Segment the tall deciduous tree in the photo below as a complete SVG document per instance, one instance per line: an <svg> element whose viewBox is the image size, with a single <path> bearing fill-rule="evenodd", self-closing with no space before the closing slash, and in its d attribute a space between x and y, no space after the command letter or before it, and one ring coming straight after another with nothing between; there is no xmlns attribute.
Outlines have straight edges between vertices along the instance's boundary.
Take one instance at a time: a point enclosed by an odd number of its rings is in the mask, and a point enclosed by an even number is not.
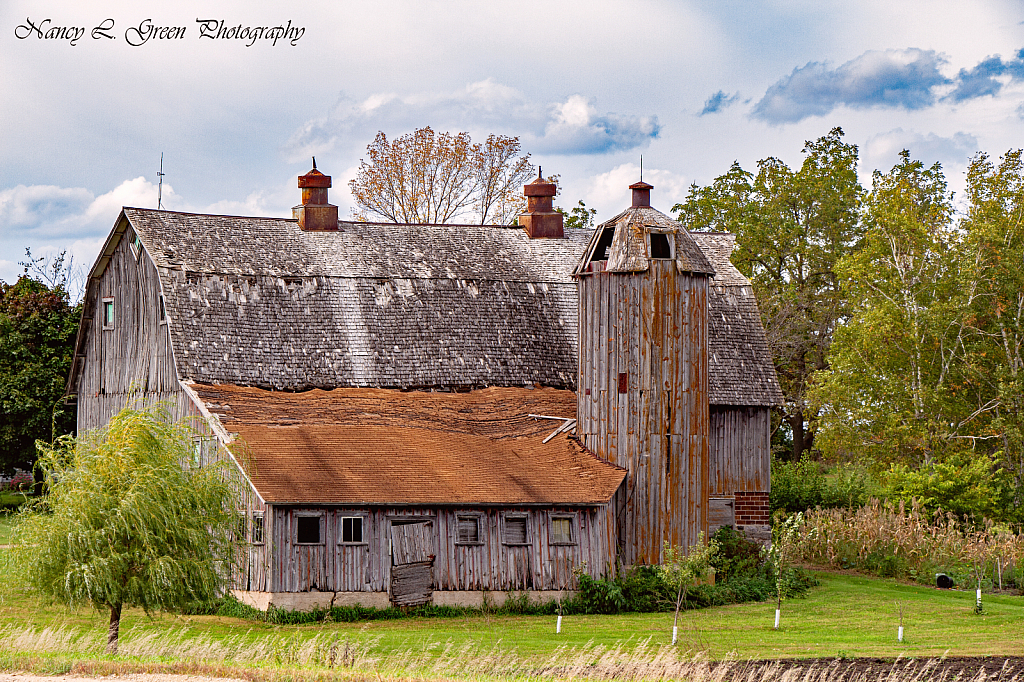
<svg viewBox="0 0 1024 682"><path fill-rule="evenodd" d="M974 446L982 444L999 453L1001 462L1013 475L1017 492L1016 505L1024 504L1020 494L1024 487L1024 160L1021 149L1007 151L997 166L985 153L978 154L969 165L966 195L970 208L961 226L966 234L971 270L977 280L970 330L974 332L972 356L977 369L976 378L981 393L972 403L972 414L978 411L983 427L974 429L971 440Z"/></svg>
<svg viewBox="0 0 1024 682"><path fill-rule="evenodd" d="M532 176L533 170L528 154L522 156L519 138L491 134L483 144L474 144L468 133L436 133L428 126L389 141L382 131L367 148L367 159L362 159L355 179L348 183L357 206L356 217L362 220L380 220L403 223L447 223L472 213L480 223L507 224L524 209L525 200L522 196L522 185Z"/></svg>
<svg viewBox="0 0 1024 682"><path fill-rule="evenodd" d="M46 494L22 513L15 545L25 578L34 589L63 604L89 603L109 613L108 651L116 653L123 606L138 606L149 612L158 609L177 610L219 596L234 558L235 488L228 467L216 465L202 468L189 467L193 443L191 431L182 424L168 423L158 411L126 408L113 417L107 427L72 438L64 437L43 451L38 463L44 475Z"/></svg>
<svg viewBox="0 0 1024 682"><path fill-rule="evenodd" d="M75 411L62 403L74 350L73 346L79 323L80 307L70 303L63 257L57 257L56 266L43 273L51 275L49 283L29 276L29 270L39 262L29 254L29 261L25 263L26 273L12 286L0 281L0 472L10 473L15 469L31 470L37 456L35 443L38 438L49 442L57 435L71 433L74 428Z"/></svg>
<svg viewBox="0 0 1024 682"><path fill-rule="evenodd" d="M837 261L857 248L860 238L859 212L862 195L856 172L858 155L857 146L843 142L841 128L835 128L822 138L805 143L802 167L794 171L778 158L760 160L756 176L735 164L708 187L693 186L685 202L672 207L689 230L733 231L737 238L737 250L732 259L740 270L752 280L785 400L783 416L792 433L792 455L794 459L812 447L816 410L806 402L811 374L827 367L827 352L838 322L846 315L847 300L835 271Z"/></svg>
<svg viewBox="0 0 1024 682"><path fill-rule="evenodd" d="M875 172L865 211L866 238L863 248L845 259L838 269L852 302L850 318L837 334L830 353L831 371L821 374L814 398L823 408L821 435L832 454L868 455L877 462L900 461L916 466L929 465L949 441L956 424L970 413L964 402L970 400L963 373L971 359L966 351L965 324L976 289L965 277L962 235L953 229L951 201L940 166L925 167L904 151L900 163L887 173Z"/></svg>

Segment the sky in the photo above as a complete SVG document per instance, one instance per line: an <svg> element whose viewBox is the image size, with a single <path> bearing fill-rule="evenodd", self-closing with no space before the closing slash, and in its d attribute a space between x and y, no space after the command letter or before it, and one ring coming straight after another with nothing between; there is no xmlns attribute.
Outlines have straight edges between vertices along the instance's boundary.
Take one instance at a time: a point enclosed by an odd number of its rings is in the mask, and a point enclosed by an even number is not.
<svg viewBox="0 0 1024 682"><path fill-rule="evenodd" d="M427 125L438 131L469 132L477 142L491 133L518 137L533 162L561 178L560 204L569 209L582 199L603 220L625 208L643 156L644 180L654 185L651 204L667 213L693 183L708 184L736 161L749 170L771 155L798 167L804 144L839 126L860 151L859 175L868 186L873 169L889 170L904 147L924 163L942 163L951 191L962 191L967 163L980 150L995 157L1024 144L1024 4L1016 0L778 0L533 2L403 0L274 2L257 0L156 2L4 0L0 3L0 254L0 280L16 281L28 247L36 257L68 251L79 266L91 267L122 206L156 207L161 153L164 209L190 212L287 217L300 198L296 183L316 155L318 169L333 177L330 199L349 218L353 205L347 186L378 130L393 138Z"/></svg>

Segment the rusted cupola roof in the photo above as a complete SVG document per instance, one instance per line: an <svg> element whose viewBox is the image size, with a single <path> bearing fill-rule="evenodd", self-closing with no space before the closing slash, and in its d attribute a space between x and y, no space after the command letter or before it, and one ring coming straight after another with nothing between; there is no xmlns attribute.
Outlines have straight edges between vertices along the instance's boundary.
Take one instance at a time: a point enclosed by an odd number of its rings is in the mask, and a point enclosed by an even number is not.
<svg viewBox="0 0 1024 682"><path fill-rule="evenodd" d="M674 258L679 271L715 275L715 270L699 247L679 222L651 207L650 202L650 192L654 186L641 181L629 186L632 191L632 205L616 216L598 226L581 260L574 271L574 275L580 275L591 270L591 263L603 262L601 270L609 272L642 272L648 270L652 258Z"/></svg>

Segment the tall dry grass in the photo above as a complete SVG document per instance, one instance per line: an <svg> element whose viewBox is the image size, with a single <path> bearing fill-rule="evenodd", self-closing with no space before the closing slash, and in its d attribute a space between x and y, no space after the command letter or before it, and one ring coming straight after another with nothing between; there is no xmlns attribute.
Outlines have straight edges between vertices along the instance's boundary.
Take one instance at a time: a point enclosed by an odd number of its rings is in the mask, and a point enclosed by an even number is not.
<svg viewBox="0 0 1024 682"><path fill-rule="evenodd" d="M59 627L40 629L9 627L0 629L0 654L16 651L19 656L56 655L78 660L76 671L114 665L117 672L174 669L174 661L182 662L192 670L212 670L219 674L254 680L284 679L309 681L367 679L549 680L554 679L623 680L686 680L693 682L909 682L995 679L977 667L991 662L948 667L943 659L917 660L899 659L893 662L843 660L821 661L710 661L706 657L683 654L676 647L652 644L650 640L606 646L590 644L579 647L562 647L543 660L522 657L496 644L491 647L438 643L391 652L377 651L378 638L356 641L325 631L306 638L299 634L244 634L217 639L185 628L159 634L132 629L123 634L117 659L102 656L106 645L104 633ZM998 679L1007 682L1024 682L1024 671L1009 662L998 671Z"/></svg>
<svg viewBox="0 0 1024 682"><path fill-rule="evenodd" d="M1024 536L1019 529L997 525L989 520L973 524L952 514L939 511L930 514L923 512L915 499L909 510L903 501L896 502L873 500L858 509L815 509L806 511L797 547L805 561L837 568L860 568L888 577L913 577L925 582L934 581L934 572L947 572L959 578L958 582L981 580L995 585L1006 584L1014 575L1016 566L1024 565Z"/></svg>

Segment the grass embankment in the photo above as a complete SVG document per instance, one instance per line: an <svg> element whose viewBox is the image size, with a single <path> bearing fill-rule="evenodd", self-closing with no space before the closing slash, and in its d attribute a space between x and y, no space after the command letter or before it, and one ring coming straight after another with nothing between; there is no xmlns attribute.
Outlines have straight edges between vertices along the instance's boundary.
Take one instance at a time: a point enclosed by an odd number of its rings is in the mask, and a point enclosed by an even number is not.
<svg viewBox="0 0 1024 682"><path fill-rule="evenodd" d="M449 677L514 676L553 672L560 676L608 674L625 677L643 674L653 678L704 675L681 668L680 657L696 655L708 659L899 657L1018 655L1024 650L1024 597L984 594L985 614L975 616L973 591L948 591L851 574L817 573L821 583L804 598L784 602L781 630L773 631L774 603L751 603L684 612L680 617L680 647L669 647L672 613L565 617L561 635L554 635L554 616L497 616L493 614L290 626L219 616L147 616L137 609L125 610L122 621L121 655L113 658L104 654L107 615L88 608L71 609L43 604L27 593L9 561L11 551L0 549L0 666L49 672L158 670L226 674L264 680L291 676L309 681L323 674ZM898 601L904 605L905 643L897 643ZM0 545L9 540L12 525L10 517L0 516Z"/></svg>

